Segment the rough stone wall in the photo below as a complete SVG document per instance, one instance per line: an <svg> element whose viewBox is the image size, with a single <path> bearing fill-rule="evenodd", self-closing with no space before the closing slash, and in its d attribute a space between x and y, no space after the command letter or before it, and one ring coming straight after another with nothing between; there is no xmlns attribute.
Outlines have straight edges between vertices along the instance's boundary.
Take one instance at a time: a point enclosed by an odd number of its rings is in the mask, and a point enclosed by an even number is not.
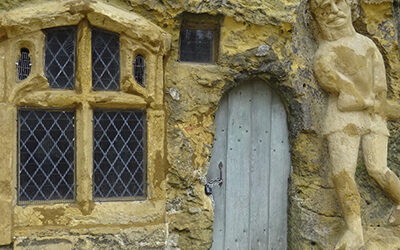
<svg viewBox="0 0 400 250"><path fill-rule="evenodd" d="M18 238L16 247L54 245L81 248L100 248L109 246L139 248L208 249L211 244L213 215L211 201L204 193L204 184L211 152L214 130L213 119L220 99L225 93L245 80L259 78L274 88L281 97L287 109L290 139L292 167L288 193L289 205L289 228L288 241L289 249L331 249L339 236L344 224L331 182L326 141L320 134L321 125L328 95L317 85L312 68L313 56L317 46L312 35L313 26L306 0L247 1L243 0L110 0L109 3L142 15L172 35L172 46L169 56L165 58L165 108L167 112L167 196L166 205L168 232L144 228L134 232L117 232L88 231L85 237L83 232L75 232L77 236L69 235L63 243L52 240L48 231L46 237ZM354 24L357 31L373 39L384 56L389 86L389 98L400 99L400 61L392 5L391 1L379 0L361 0L354 8ZM356 179L362 199L361 203L363 224L366 237L366 249L396 249L400 244L400 228L389 227L387 221L393 204L367 174L361 157L357 168ZM178 62L179 31L183 12L217 14L222 16L219 58L215 65ZM389 167L400 175L400 123L390 121ZM34 2L45 1L7 0L0 3L0 7L3 11ZM169 237L163 244L162 237ZM160 245L150 245L157 241Z"/></svg>

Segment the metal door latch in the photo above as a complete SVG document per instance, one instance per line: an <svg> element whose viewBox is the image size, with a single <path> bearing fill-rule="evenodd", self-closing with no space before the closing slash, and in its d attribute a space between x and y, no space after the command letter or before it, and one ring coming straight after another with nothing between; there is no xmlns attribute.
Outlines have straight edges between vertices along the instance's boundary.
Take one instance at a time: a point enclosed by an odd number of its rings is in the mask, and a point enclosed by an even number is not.
<svg viewBox="0 0 400 250"><path fill-rule="evenodd" d="M219 178L216 178L209 181L205 184L205 191L206 195L211 195L212 193L212 187L218 184L221 187L223 183L222 171L223 165L221 161L218 166L219 168L220 175Z"/></svg>

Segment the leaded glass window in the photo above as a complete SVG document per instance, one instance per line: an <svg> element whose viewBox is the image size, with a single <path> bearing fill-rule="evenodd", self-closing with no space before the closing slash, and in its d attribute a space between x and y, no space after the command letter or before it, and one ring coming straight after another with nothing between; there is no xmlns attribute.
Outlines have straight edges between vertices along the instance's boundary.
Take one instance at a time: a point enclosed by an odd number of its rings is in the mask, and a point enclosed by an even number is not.
<svg viewBox="0 0 400 250"><path fill-rule="evenodd" d="M20 81L24 80L25 79L29 76L31 70L31 66L32 66L29 54L29 50L26 48L21 48L20 52L20 56L17 62L16 61L17 71L17 80Z"/></svg>
<svg viewBox="0 0 400 250"><path fill-rule="evenodd" d="M65 202L74 202L78 185L82 180L75 176L77 170L85 168L79 160L76 165L75 153L81 159L81 151L75 151L75 137L82 139L82 129L75 130L75 110L71 110L82 106L86 103L95 104L101 102L103 109L94 109L90 106L84 106L86 114L93 114L93 123L87 123L84 118L77 125L81 128L93 125L93 155L88 156L93 163L93 173L92 186L85 191L93 192L93 197L98 200L144 199L147 193L146 176L146 110L108 110L106 105L113 104L100 100L104 94L91 90L105 90L120 91L120 53L119 34L92 27L87 23L82 23L88 27L79 32L87 32L85 37L91 36L91 46L83 46L78 38L78 27L72 26L42 30L45 36L44 53L44 69L35 69L35 74L44 70L51 89L56 87L59 91L48 91L48 98L53 98L54 102L40 103L43 108L35 108L39 101L34 100L26 104L32 107L18 108L18 163L17 167L18 183L18 204ZM130 66L124 64L124 73L132 69L136 82L145 88L146 74L145 56L138 54ZM17 80L26 78L29 74L32 56L40 53L33 52L30 59L28 49L21 49L21 55L17 62ZM63 90L75 88L76 74L90 74L91 71L93 81L81 79L79 92L75 90L64 92L76 98L74 104L65 104ZM78 57L78 45L81 50L91 48L91 57ZM125 96L126 101L122 100L120 104L132 104ZM91 68L78 66L91 64ZM120 95L112 92L106 94ZM92 100L90 95L96 96ZM140 107L147 107L140 103Z"/></svg>
<svg viewBox="0 0 400 250"><path fill-rule="evenodd" d="M202 29L182 28L180 35L180 61L197 62L204 62L206 63L213 62L213 58L214 30Z"/></svg>
<svg viewBox="0 0 400 250"><path fill-rule="evenodd" d="M137 83L144 87L145 85L145 66L146 68L145 62L145 58L141 55L137 55L134 62L134 67L133 71L135 79Z"/></svg>
<svg viewBox="0 0 400 250"><path fill-rule="evenodd" d="M71 111L35 110L30 110L20 109L18 113L19 151L19 197L19 202L61 200L73 200L75 191L74 181L75 177L75 132L74 128L75 120L75 112Z"/></svg>
<svg viewBox="0 0 400 250"><path fill-rule="evenodd" d="M99 199L110 198L139 197L145 195L145 112L140 110L127 111L95 110L93 115L94 125L94 143L93 176L94 186L93 193L94 197Z"/></svg>
<svg viewBox="0 0 400 250"><path fill-rule="evenodd" d="M120 53L119 34L114 33L96 28L92 29L92 88L95 90L119 90L120 86Z"/></svg>
<svg viewBox="0 0 400 250"><path fill-rule="evenodd" d="M77 31L76 27L64 27L44 30L46 36L45 51L45 73L51 88L72 89L75 87L75 61L76 41Z"/></svg>

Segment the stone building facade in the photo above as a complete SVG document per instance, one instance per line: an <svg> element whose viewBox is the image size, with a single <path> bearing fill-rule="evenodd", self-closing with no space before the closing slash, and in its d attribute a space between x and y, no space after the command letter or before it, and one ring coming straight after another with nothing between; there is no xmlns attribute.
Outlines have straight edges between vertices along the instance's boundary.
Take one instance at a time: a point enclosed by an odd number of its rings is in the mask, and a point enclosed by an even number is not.
<svg viewBox="0 0 400 250"><path fill-rule="evenodd" d="M56 249L207 249L211 248L214 216L212 201L204 190L213 144L215 129L214 120L221 98L230 91L244 82L259 80L269 86L279 95L287 113L291 166L287 198L288 231L287 240L288 249L333 249L344 224L340 208L330 179L329 160L326 140L320 132L327 104L328 96L317 83L313 70L313 59L317 46L313 33L316 29L307 1L293 0L284 1L202 0L189 1L157 0L7 0L0 2L0 140L2 145L0 156L0 249ZM74 201L61 203L24 203L19 199L17 166L19 161L17 137L19 108L28 107L75 109L76 115L76 187ZM147 115L145 199L106 201L93 199L92 170L92 110L97 108L110 109L143 109ZM353 24L357 31L373 40L382 54L385 62L389 99L400 100L400 63L398 41L398 32L400 27L398 3L387 0L361 0L353 3ZM361 197L362 219L366 249L397 249L400 244L400 227L389 226L388 219L394 205L367 174L361 156L355 174ZM77 26L76 90L52 90L44 74L45 60L43 53L45 42L44 29L72 25ZM93 26L114 32L120 35L121 87L118 92L91 93L90 28ZM216 27L218 35L212 63L193 63L180 61L180 30L186 20L208 27ZM388 165L398 176L400 172L400 123L391 120L388 124L390 130ZM140 87L131 71L131 63L138 54L144 54L146 61L146 88ZM16 81L16 65L22 48L29 49L31 64L29 76L24 80Z"/></svg>

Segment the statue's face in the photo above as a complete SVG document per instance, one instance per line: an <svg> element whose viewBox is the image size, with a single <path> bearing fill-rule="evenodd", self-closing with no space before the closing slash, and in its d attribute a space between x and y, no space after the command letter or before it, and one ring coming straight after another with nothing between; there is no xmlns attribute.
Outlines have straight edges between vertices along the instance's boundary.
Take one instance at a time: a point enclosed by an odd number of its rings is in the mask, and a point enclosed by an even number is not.
<svg viewBox="0 0 400 250"><path fill-rule="evenodd" d="M328 29L325 31L329 31L331 29L336 29L341 28L348 25L352 25L351 20L351 9L348 0L311 0L311 9L315 16L318 22L322 29Z"/></svg>

